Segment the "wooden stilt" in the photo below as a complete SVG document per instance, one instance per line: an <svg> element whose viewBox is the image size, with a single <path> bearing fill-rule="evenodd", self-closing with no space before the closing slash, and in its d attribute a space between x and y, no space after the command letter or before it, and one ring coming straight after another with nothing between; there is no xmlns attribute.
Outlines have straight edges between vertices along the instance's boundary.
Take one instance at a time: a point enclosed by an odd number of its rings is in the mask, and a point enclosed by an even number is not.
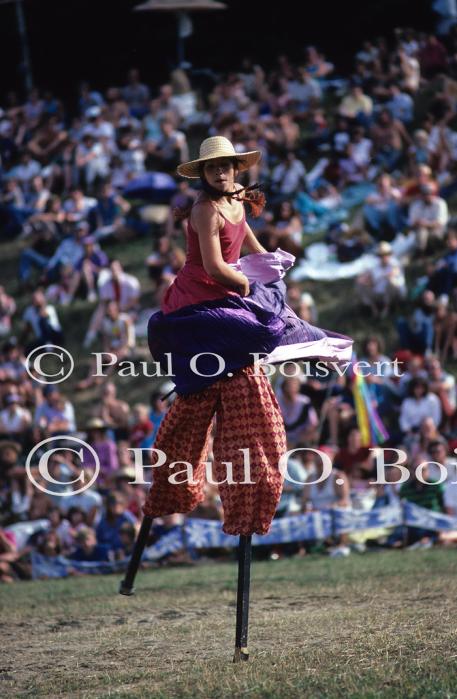
<svg viewBox="0 0 457 699"><path fill-rule="evenodd" d="M134 594L134 589L133 585L141 560L143 552L147 542L153 519L146 516L143 519L138 535L124 579L120 582L119 592L120 594L129 596Z"/></svg>
<svg viewBox="0 0 457 699"><path fill-rule="evenodd" d="M247 661L249 657L247 645L248 633L249 607L250 576L251 556L251 535L240 535L238 551L238 579L237 598L236 621L236 631L235 652L233 662L238 662L242 660Z"/></svg>

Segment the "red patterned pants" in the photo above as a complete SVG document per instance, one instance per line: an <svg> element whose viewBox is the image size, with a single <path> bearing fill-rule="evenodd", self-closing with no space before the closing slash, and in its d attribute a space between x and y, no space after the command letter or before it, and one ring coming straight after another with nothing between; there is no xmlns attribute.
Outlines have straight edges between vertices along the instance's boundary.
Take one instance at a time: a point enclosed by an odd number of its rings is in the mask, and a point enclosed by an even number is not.
<svg viewBox="0 0 457 699"><path fill-rule="evenodd" d="M233 377L221 379L202 391L185 397L177 396L160 426L154 444L154 449L161 449L166 455L165 463L152 469L152 485L143 509L145 515L152 517L176 513L186 513L194 509L204 498L206 468L204 463L207 457L213 418L216 414L216 427L213 448L212 480L221 482L218 486L224 512L224 532L228 534L264 534L268 531L282 492L283 478L277 462L287 449L286 438L282 414L269 381L262 371L251 365L235 372ZM168 482L170 475L184 471L185 466L181 463L170 469L169 465L174 461L191 463L193 483L181 475L175 479L188 481L177 484ZM240 449L249 449L250 473L247 478L243 453ZM233 466L233 483L227 483L227 466L221 462L231 462Z"/></svg>

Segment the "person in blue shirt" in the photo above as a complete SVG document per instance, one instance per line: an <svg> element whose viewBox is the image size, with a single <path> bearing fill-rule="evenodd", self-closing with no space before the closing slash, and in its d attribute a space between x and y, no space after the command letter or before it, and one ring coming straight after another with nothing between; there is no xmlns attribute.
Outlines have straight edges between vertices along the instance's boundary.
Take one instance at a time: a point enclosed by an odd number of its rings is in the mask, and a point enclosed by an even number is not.
<svg viewBox="0 0 457 699"><path fill-rule="evenodd" d="M135 523L135 518L133 514L125 509L126 505L125 499L122 494L114 492L107 496L106 511L99 523L96 530L97 542L108 546L112 551L122 548L121 528L124 523Z"/></svg>
<svg viewBox="0 0 457 699"><path fill-rule="evenodd" d="M450 296L457 287L457 230L450 230L447 235L446 239L447 247L447 252L442 258L438 260L431 275L427 287L438 296L445 294Z"/></svg>
<svg viewBox="0 0 457 699"><path fill-rule="evenodd" d="M114 556L112 551L108 545L97 543L96 535L93 529L89 527L85 527L79 531L76 538L77 548L68 556L72 560L82 562L108 562L113 560Z"/></svg>
<svg viewBox="0 0 457 699"><path fill-rule="evenodd" d="M392 83L389 87L390 99L387 103L387 107L391 113L394 119L397 119L401 121L405 124L410 124L414 117L414 102L410 95L404 92L401 92L400 88L397 83Z"/></svg>

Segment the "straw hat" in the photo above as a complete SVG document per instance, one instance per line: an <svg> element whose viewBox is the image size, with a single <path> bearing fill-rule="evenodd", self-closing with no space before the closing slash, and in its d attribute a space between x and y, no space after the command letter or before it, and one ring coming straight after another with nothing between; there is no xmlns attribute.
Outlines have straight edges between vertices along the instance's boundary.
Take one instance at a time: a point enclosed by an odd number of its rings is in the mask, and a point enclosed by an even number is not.
<svg viewBox="0 0 457 699"><path fill-rule="evenodd" d="M392 246L386 241L381 241L378 246L376 252L378 256L388 255L392 254Z"/></svg>
<svg viewBox="0 0 457 699"><path fill-rule="evenodd" d="M107 425L105 424L103 420L97 417L92 417L94 418L89 419L85 427L86 430L101 429L107 429Z"/></svg>
<svg viewBox="0 0 457 699"><path fill-rule="evenodd" d="M261 152L257 150L246 152L237 152L232 144L227 138L220 136L216 136L205 139L200 146L199 158L179 165L177 169L178 174L184 177L191 178L197 178L200 176L199 171L199 164L207 161L220 158L235 158L238 162L238 169L242 171L246 170L257 163L261 157Z"/></svg>

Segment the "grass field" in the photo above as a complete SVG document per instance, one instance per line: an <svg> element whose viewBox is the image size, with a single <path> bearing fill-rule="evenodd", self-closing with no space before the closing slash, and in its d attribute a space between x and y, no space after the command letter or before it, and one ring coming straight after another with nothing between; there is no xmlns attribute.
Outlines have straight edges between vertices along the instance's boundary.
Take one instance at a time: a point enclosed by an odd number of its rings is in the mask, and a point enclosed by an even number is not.
<svg viewBox="0 0 457 699"><path fill-rule="evenodd" d="M315 556L253 564L253 574L249 648L251 657L248 663L233 664L236 569L235 563L199 565L192 568L173 568L152 570L138 575L136 596L130 598L117 595L118 577L88 577L18 584L0 588L1 622L0 697L48 697L177 699L195 697L210 699L236 697L287 699L294 697L393 697L441 698L457 696L457 554L455 549L358 555L338 560Z"/></svg>

